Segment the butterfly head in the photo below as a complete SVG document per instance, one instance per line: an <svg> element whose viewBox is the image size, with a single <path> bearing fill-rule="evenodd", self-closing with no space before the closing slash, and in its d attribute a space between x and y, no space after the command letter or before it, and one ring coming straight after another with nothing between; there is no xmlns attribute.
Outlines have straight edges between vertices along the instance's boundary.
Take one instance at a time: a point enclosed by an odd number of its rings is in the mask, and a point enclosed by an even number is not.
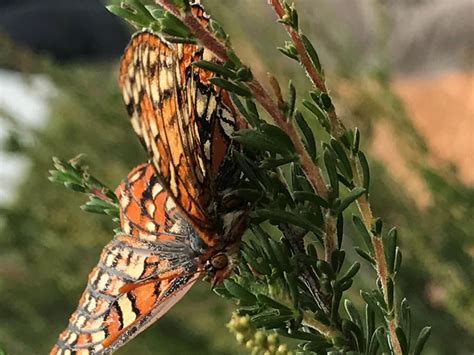
<svg viewBox="0 0 474 355"><path fill-rule="evenodd" d="M205 270L207 275L206 274L205 280L211 283L212 288L221 283L232 273L235 266L238 262L238 245L235 244L217 253L208 258L204 265Z"/></svg>
<svg viewBox="0 0 474 355"><path fill-rule="evenodd" d="M233 271L239 260L240 241L247 225L247 211L241 210L237 210L223 215L221 220L222 222L221 234L214 239L221 241L221 247L217 247L213 250L219 250L207 258L204 267L207 273L206 280L210 282L213 287L219 284L229 276Z"/></svg>

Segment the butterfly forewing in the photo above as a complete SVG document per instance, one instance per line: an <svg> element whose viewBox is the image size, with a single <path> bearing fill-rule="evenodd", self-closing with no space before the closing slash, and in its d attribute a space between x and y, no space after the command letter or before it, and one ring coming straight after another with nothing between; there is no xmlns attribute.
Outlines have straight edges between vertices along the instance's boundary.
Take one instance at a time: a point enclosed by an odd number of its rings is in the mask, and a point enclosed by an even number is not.
<svg viewBox="0 0 474 355"><path fill-rule="evenodd" d="M176 209L173 201L159 184L154 168L150 163L134 168L117 190L120 202L121 217L122 225L128 230L128 234L120 233L104 248L98 264L90 273L87 286L82 296L78 307L71 317L67 328L61 335L51 354L69 354L74 350L79 354L106 353L117 348L137 334L161 316L183 296L200 275L198 262L191 244L199 242L199 238L191 226L180 215ZM153 227L148 225L150 221L154 221ZM132 204L139 202L136 207Z"/></svg>
<svg viewBox="0 0 474 355"><path fill-rule="evenodd" d="M212 220L208 210L215 193L214 185L222 162L230 146L230 135L235 129L236 123L231 108L223 102L225 93L219 92L208 80L212 73L192 65L194 61L200 60L207 56L206 51L193 44L170 44L158 35L145 30L135 35L127 48L121 61L120 74L120 83L124 101L131 118L132 126L146 148L157 171L160 181L174 199L179 208L183 211L194 226L201 230L212 229ZM208 244L212 245L212 240L207 240Z"/></svg>

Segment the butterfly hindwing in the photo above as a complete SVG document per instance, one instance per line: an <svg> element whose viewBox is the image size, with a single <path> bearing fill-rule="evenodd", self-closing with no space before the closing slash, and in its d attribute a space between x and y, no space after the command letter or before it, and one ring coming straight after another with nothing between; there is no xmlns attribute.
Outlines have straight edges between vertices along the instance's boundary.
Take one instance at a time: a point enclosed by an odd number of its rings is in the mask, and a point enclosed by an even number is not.
<svg viewBox="0 0 474 355"><path fill-rule="evenodd" d="M119 198L120 210L120 219L122 230L126 233L142 239L154 241L157 240L171 240L175 238L174 232L185 233L186 224L185 220L181 217L173 198L167 192L163 187L159 180L153 165L149 164L143 164L133 169L116 190L116 194ZM157 207L162 205L162 209Z"/></svg>
<svg viewBox="0 0 474 355"><path fill-rule="evenodd" d="M90 273L87 286L80 300L78 307L71 317L67 328L61 335L51 354L70 354L73 350L79 354L107 353L117 348L143 330L161 316L184 295L199 277L198 262L194 255L192 243L199 243L199 238L192 228L179 214L174 205L167 205L167 201L172 201L157 180L154 167L150 164L145 164L133 169L117 191L120 201L121 221L123 226L128 225L128 234L120 233L103 249L98 265ZM147 229L146 224L153 219L160 222ZM138 212L131 206L135 201L139 201ZM150 200L154 207L150 207Z"/></svg>

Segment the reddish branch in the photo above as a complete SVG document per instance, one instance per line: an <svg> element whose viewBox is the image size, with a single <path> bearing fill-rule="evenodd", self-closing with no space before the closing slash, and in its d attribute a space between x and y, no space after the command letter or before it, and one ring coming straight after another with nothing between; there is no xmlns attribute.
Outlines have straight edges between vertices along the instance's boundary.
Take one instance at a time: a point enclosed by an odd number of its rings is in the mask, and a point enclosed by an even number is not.
<svg viewBox="0 0 474 355"><path fill-rule="evenodd" d="M255 98L260 104L269 114L277 125L285 131L291 140L300 159L300 163L301 167L314 189L322 198L326 199L328 195L328 191L319 168L313 161L306 150L294 126L286 117L280 109L278 104L268 93L258 80L254 79L247 84ZM218 59L224 62L229 60L226 46L211 33L189 12L182 12L173 4L168 0L156 0L161 6L179 18L182 22L188 26L200 43L213 53ZM334 218L325 218L325 258L329 261L331 253L335 246L336 234L336 222ZM309 74L325 91L324 83L313 69ZM306 53L305 60L310 68L310 59ZM298 36L301 47L302 45L301 39ZM299 49L304 50L304 46Z"/></svg>
<svg viewBox="0 0 474 355"><path fill-rule="evenodd" d="M300 36L290 25L284 24L286 29L295 46L300 57L301 64L302 64L307 74L315 87L324 92L326 92L326 88L324 82L317 72L311 60L306 51ZM279 0L269 0L269 3L273 8L279 19L283 19L286 14L284 9Z"/></svg>
<svg viewBox="0 0 474 355"><path fill-rule="evenodd" d="M323 79L316 69L303 43L300 33L291 26L286 24L284 26L295 46L297 52L299 56L300 62L311 81L314 87L318 89L322 92L327 93L327 88ZM341 137L345 128L337 116L334 106L327 112L330 120L332 134L337 138ZM280 0L268 0L269 3L273 8L279 19L283 19L287 14L281 4Z"/></svg>
<svg viewBox="0 0 474 355"><path fill-rule="evenodd" d="M294 44L300 60L301 64L304 68L314 87L327 94L327 88L323 79L316 69L311 60L301 38L299 31L289 25L285 24L285 28ZM387 264L381 239L372 236L372 242L375 254L376 267L378 276L382 282L382 289L385 301L388 303L388 295L387 284L389 276L387 270ZM364 194L358 199L357 204L365 225L370 232L372 227L373 217L369 201ZM344 127L337 115L334 106L327 112L330 119L332 134L338 139L343 135ZM401 354L401 348L395 331L397 324L396 316L394 319L386 319L389 330L392 347L395 354ZM283 19L287 14L280 1L281 0L267 0L277 15L279 19ZM360 172L355 168L355 175ZM355 167L355 162L353 156L353 167Z"/></svg>
<svg viewBox="0 0 474 355"><path fill-rule="evenodd" d="M276 124L286 132L292 141L299 156L302 169L315 190L321 197L327 198L327 189L320 171L314 164L306 150L296 130L292 124L286 120L286 118L279 108L277 103L272 99L268 93L255 78L247 84L255 98L269 114L274 120ZM188 26L198 40L219 59L224 62L229 59L225 45L220 41L211 33L189 12L182 12L173 4L168 0L156 0L161 6L179 18L182 22Z"/></svg>
<svg viewBox="0 0 474 355"><path fill-rule="evenodd" d="M248 85L257 100L270 115L278 126L284 130L293 142L295 150L300 158L300 164L306 176L317 193L326 200L328 192L320 171L312 161L303 144L295 128L292 123L288 121L277 105L260 83L254 78Z"/></svg>
<svg viewBox="0 0 474 355"><path fill-rule="evenodd" d="M209 32L191 12L183 12L170 1L168 0L155 0L158 4L178 18L189 28L197 39L219 59L224 62L228 61L229 58L227 54L227 50L224 44L219 41L213 34Z"/></svg>
<svg viewBox="0 0 474 355"><path fill-rule="evenodd" d="M112 202L112 201L106 194L104 190L106 189L102 188L92 187L91 189L91 193L96 197L103 201L108 202Z"/></svg>
<svg viewBox="0 0 474 355"><path fill-rule="evenodd" d="M374 250L375 267L379 280L381 280L382 287L382 291L386 304L389 304L388 299L388 294L387 283L389 282L389 278L386 257L385 259L384 247L381 238L373 235L371 231L374 219L369 200L365 194L357 199L357 205L363 221L371 236L371 240ZM401 347L396 332L396 328L398 324L396 311L393 318L385 318L389 330L390 340L394 354L401 355L402 353ZM357 185L361 186L361 178L362 174L354 158L352 161L352 166L354 173L354 180Z"/></svg>
<svg viewBox="0 0 474 355"><path fill-rule="evenodd" d="M387 263L385 256L383 243L381 238L380 238L371 234L371 239L374 250L375 265L378 278L381 280L382 290L385 302L388 306L388 292L387 285L389 278ZM367 229L370 231L371 229L373 218L370 204L365 195L363 195L357 200L357 204ZM387 325L388 325L393 352L398 355L403 353L396 333L397 322L398 324L396 313L394 317L390 319L386 318Z"/></svg>

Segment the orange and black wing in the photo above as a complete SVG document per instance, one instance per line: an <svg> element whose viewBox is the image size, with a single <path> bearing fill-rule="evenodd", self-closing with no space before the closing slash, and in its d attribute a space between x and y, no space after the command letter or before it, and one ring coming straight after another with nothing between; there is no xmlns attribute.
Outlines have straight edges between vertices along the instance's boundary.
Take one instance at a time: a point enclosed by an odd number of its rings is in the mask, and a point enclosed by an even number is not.
<svg viewBox="0 0 474 355"><path fill-rule="evenodd" d="M171 198L158 182L154 167L147 163L134 169L116 191L120 201L121 223L125 233L119 233L103 250L98 264L89 275L88 283L77 308L70 318L67 329L62 332L50 354L98 354L109 353L121 346L159 318L183 296L201 275L199 260L195 257L200 248L205 247L193 228L181 216Z"/></svg>
<svg viewBox="0 0 474 355"><path fill-rule="evenodd" d="M215 182L219 173L219 169L226 155L231 142L230 137L236 126L235 116L232 110L223 102L228 102L228 95L214 87L208 80L213 74L191 64L202 59L213 60L208 51L194 44L171 44L158 35L146 30L136 34L126 49L121 61L120 70L120 84L124 100L134 129L147 150L161 182L191 223L201 230L212 230L212 220L209 209L215 194ZM208 244L212 246L212 240L207 240ZM201 9L195 6L194 11ZM202 22L207 20L201 16Z"/></svg>

